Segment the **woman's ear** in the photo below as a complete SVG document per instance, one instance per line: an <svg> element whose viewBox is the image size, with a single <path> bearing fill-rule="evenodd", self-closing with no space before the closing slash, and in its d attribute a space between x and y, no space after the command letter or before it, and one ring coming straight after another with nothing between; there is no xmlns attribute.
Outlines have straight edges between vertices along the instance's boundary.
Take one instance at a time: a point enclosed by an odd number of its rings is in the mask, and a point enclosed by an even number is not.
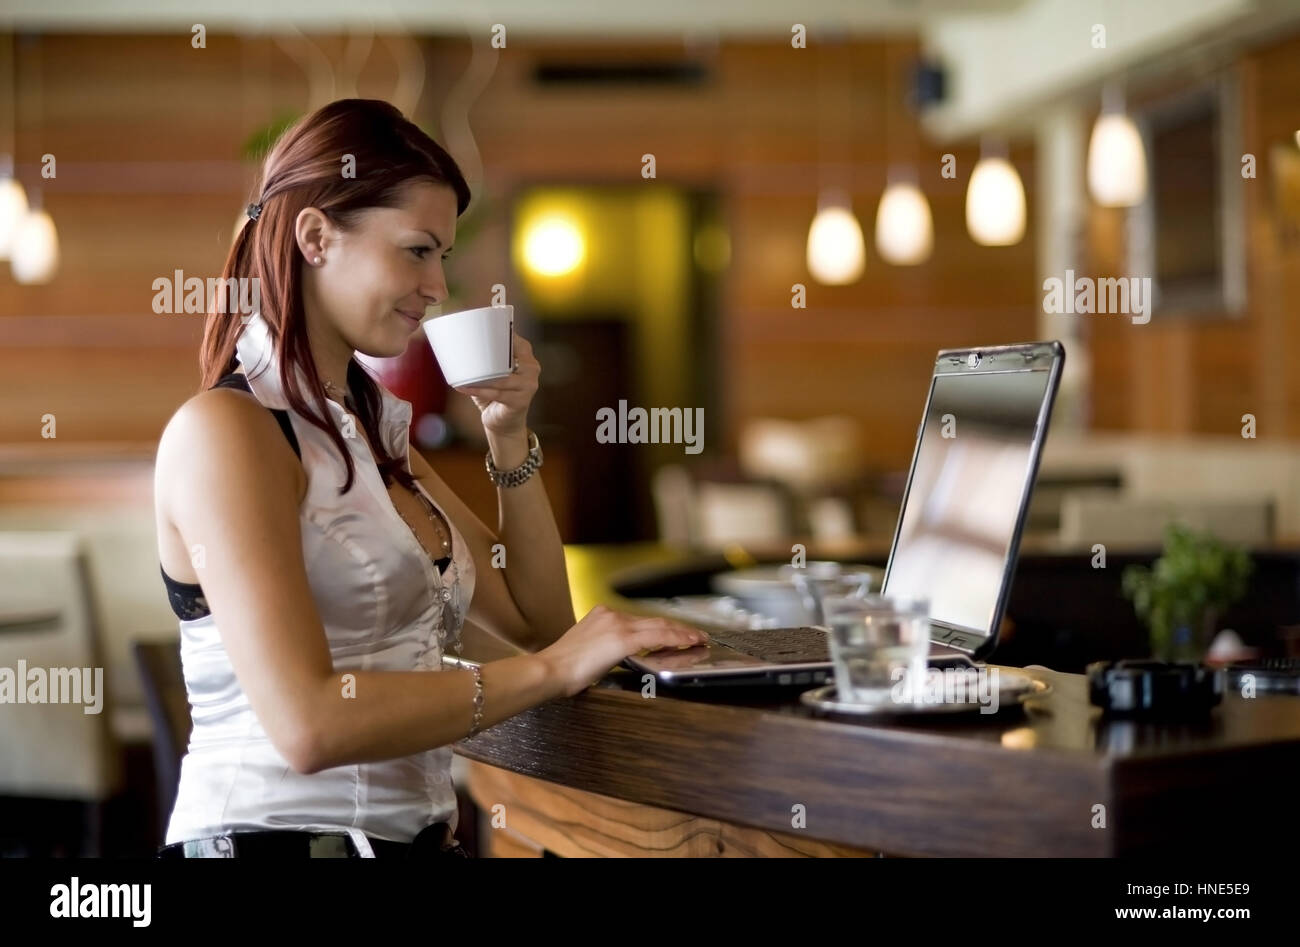
<svg viewBox="0 0 1300 947"><path fill-rule="evenodd" d="M328 217L318 209L310 206L302 209L295 220L295 239L300 251L309 263L323 262L327 251L334 239L335 231Z"/></svg>

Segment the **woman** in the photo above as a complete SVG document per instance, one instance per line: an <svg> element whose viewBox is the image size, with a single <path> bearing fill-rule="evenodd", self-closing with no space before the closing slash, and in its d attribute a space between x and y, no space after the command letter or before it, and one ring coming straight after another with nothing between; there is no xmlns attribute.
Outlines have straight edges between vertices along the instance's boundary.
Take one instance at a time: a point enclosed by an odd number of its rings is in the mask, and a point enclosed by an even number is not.
<svg viewBox="0 0 1300 947"><path fill-rule="evenodd" d="M208 317L201 355L203 389L172 416L159 443L155 483L160 566L180 626L182 655L194 727L163 849L163 856L433 854L455 848L456 799L450 777L451 743L552 698L577 694L630 653L701 642L701 633L672 621L637 619L599 607L575 624L557 527L535 468L538 445L524 423L541 369L527 340L515 338L515 373L492 384L462 388L480 409L502 516L499 535L482 523L408 444L411 406L376 384L352 355L400 356L428 306L447 298L442 264L471 195L452 158L390 105L378 101L342 100L321 108L284 134L266 159L259 196L229 254L222 280L259 279L259 311L241 317L219 300ZM472 669L443 669L442 652L468 619L526 652ZM506 568L492 568L496 543L504 545Z"/></svg>

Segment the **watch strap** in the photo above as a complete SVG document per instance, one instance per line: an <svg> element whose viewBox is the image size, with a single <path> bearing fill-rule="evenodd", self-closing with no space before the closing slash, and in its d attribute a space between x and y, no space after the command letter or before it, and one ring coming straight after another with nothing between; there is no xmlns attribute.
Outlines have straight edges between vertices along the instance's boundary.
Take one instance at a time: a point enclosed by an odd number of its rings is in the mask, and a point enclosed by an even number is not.
<svg viewBox="0 0 1300 947"><path fill-rule="evenodd" d="M490 479L496 486L513 487L526 482L543 463L543 458L539 440L535 432L529 431L530 446L528 455L524 462L517 467L507 471L500 471L493 463L490 449L486 452L485 467Z"/></svg>

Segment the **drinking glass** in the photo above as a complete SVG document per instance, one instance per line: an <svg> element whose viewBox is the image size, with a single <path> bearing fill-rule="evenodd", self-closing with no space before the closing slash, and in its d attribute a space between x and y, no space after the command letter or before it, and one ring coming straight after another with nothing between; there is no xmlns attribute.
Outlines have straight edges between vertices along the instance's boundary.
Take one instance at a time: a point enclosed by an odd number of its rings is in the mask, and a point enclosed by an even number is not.
<svg viewBox="0 0 1300 947"><path fill-rule="evenodd" d="M782 575L794 584L799 593L810 624L825 627L827 623L823 603L827 597L859 597L869 594L874 578L871 573L843 569L837 562L809 562L805 568L787 566L782 569Z"/></svg>
<svg viewBox="0 0 1300 947"><path fill-rule="evenodd" d="M862 594L826 596L823 603L827 625L830 631L830 648L839 700L874 702L888 700L896 686L903 684L909 688L905 693L914 694L925 677L930 640L929 600L924 598ZM900 667L909 678L905 683L897 672Z"/></svg>

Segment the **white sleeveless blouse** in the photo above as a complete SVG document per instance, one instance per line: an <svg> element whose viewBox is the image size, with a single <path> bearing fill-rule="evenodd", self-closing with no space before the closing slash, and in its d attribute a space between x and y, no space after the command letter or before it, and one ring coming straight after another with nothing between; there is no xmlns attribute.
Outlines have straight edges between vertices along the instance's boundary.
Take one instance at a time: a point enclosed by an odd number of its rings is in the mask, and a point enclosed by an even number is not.
<svg viewBox="0 0 1300 947"><path fill-rule="evenodd" d="M443 577L396 510L362 436L344 438L356 466L351 491L338 495L347 473L336 447L325 434L292 409L283 394L268 324L254 313L236 343L252 394L266 407L287 410L300 446L308 489L300 508L303 555L313 596L337 671L440 671L444 644L459 637L474 589L476 570L462 535L449 518L454 549ZM184 675L194 723L166 836L166 844L240 830L271 829L356 830L372 837L408 843L424 827L439 820L457 826L457 804L451 777L452 748L446 746L397 759L339 766L308 775L297 773L270 742L234 672L213 616L179 621ZM382 387L381 434L391 454L409 460L410 405ZM342 432L348 412L333 400L326 402L332 419ZM444 628L444 595L454 616L454 627Z"/></svg>

